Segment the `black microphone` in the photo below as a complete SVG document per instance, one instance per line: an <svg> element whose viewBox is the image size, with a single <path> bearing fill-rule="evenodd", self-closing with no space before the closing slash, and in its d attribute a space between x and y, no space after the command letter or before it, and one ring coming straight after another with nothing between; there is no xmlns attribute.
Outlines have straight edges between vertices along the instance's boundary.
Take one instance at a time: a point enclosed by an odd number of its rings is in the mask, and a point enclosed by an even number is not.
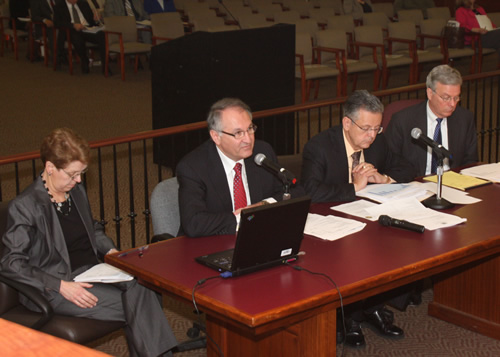
<svg viewBox="0 0 500 357"><path fill-rule="evenodd" d="M388 226L395 227L408 230L415 232L422 233L425 231L425 227L421 225L415 224L404 220L400 220L389 217L391 216L384 215L380 215L378 221L382 226Z"/></svg>
<svg viewBox="0 0 500 357"><path fill-rule="evenodd" d="M422 134L422 130L417 127L412 129L411 134L412 137L417 140L421 140L426 145L431 147L437 154L441 153L444 156L450 158L452 157L451 153L445 148L440 144L433 140L427 136Z"/></svg>
<svg viewBox="0 0 500 357"><path fill-rule="evenodd" d="M259 166L265 167L280 177L286 178L291 184L296 184L297 180L294 174L279 165L273 161L267 158L263 153L258 153L254 158L254 162Z"/></svg>

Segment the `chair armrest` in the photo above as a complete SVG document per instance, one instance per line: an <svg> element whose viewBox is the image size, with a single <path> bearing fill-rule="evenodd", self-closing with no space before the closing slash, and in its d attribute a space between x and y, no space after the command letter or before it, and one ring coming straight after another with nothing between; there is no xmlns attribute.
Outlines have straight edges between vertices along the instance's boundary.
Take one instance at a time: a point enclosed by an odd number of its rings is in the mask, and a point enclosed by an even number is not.
<svg viewBox="0 0 500 357"><path fill-rule="evenodd" d="M391 37L387 39L389 45L388 50L389 54L392 54L392 43L395 42L405 43L408 44L409 48L409 54L412 59L415 60L416 54L416 50L417 44L416 40L414 40L406 39L400 38Z"/></svg>
<svg viewBox="0 0 500 357"><path fill-rule="evenodd" d="M152 36L152 44L155 45L156 45L158 40L163 41L169 41L173 39L173 38L162 37L158 36Z"/></svg>
<svg viewBox="0 0 500 357"><path fill-rule="evenodd" d="M45 324L51 320L54 314L53 308L48 301L39 291L32 287L23 283L18 282L6 277L0 275L0 281L17 291L25 296L41 310L42 316L30 327L39 331Z"/></svg>
<svg viewBox="0 0 500 357"><path fill-rule="evenodd" d="M324 47L314 47L313 49L316 53L317 63L321 65L321 52L327 52L334 53L335 55L336 66L339 71L342 71L340 64L340 59L342 59L342 67L345 71L346 65L346 53L345 49L336 48Z"/></svg>
<svg viewBox="0 0 500 357"><path fill-rule="evenodd" d="M381 53L382 62L385 67L385 60L386 62L385 55L385 48L383 44L368 43L364 42L360 42L356 41L354 44L356 47L356 56L358 60L359 58L359 47L367 47L372 48L373 62L378 66L377 49L380 49Z"/></svg>

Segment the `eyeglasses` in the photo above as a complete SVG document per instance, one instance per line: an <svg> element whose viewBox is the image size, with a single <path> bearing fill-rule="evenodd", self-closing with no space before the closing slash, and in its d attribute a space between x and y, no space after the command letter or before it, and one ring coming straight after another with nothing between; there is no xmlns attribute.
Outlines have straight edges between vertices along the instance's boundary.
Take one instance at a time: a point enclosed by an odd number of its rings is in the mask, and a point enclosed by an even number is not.
<svg viewBox="0 0 500 357"><path fill-rule="evenodd" d="M78 176L82 177L88 170L88 168L86 168L80 172L76 173L73 174L69 173L63 169L61 169L70 179L76 181L76 179Z"/></svg>
<svg viewBox="0 0 500 357"><path fill-rule="evenodd" d="M447 103L451 101L452 100L456 103L458 103L461 99L461 97L459 96L452 97L448 96L444 97L439 94L434 90L432 90L433 92L443 100L443 102Z"/></svg>
<svg viewBox="0 0 500 357"><path fill-rule="evenodd" d="M252 135L256 132L257 129L257 127L255 124L251 124L247 130L245 131L243 130L239 130L234 133L232 133L226 132L221 130L220 132L233 137L238 140L243 138L245 135L245 133L249 133L247 134Z"/></svg>
<svg viewBox="0 0 500 357"><path fill-rule="evenodd" d="M371 131L377 134L377 135L383 132L383 127L381 126L372 128L370 127L362 127L357 124L354 120L348 117L357 127L366 133L367 133L370 131Z"/></svg>

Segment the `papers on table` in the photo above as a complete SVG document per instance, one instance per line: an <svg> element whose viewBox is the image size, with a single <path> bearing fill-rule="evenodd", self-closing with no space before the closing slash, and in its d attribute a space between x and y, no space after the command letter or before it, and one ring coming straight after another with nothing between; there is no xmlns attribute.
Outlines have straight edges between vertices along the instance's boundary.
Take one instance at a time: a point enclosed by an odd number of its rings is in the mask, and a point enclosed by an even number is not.
<svg viewBox="0 0 500 357"><path fill-rule="evenodd" d="M332 241L343 237L347 235L361 231L366 225L366 224L355 220L338 217L331 215L325 216L309 213L306 223L304 231L305 234L312 235L323 239Z"/></svg>
<svg viewBox="0 0 500 357"><path fill-rule="evenodd" d="M91 282L108 283L112 283L132 280L135 277L115 267L105 263L100 264L96 265L74 278L74 282Z"/></svg>
<svg viewBox="0 0 500 357"><path fill-rule="evenodd" d="M361 204L355 208L355 202L333 207L331 208L335 210L351 214L357 209L360 214L359 217L367 219L372 221L376 221L380 215L387 215L393 218L407 221L425 226L426 229L433 230L440 228L444 228L466 222L466 219L460 217L455 215L448 214L427 208L420 203L416 198L411 197L380 204L371 203L371 205Z"/></svg>
<svg viewBox="0 0 500 357"><path fill-rule="evenodd" d="M443 174L442 181L443 185L459 189L464 191L471 188L477 187L488 184L491 182L471 176L460 174L452 171L448 171ZM424 180L437 183L437 174L432 176L424 177Z"/></svg>
<svg viewBox="0 0 500 357"><path fill-rule="evenodd" d="M416 197L420 199L424 199L431 196L418 182L414 182L406 184L395 183L391 184L371 184L366 186L363 190L356 192L356 196L367 198L380 203L387 202L398 199L409 197Z"/></svg>
<svg viewBox="0 0 500 357"><path fill-rule="evenodd" d="M493 164L488 164L476 166L469 168L461 170L462 174L476 177L494 182L500 183L500 163L491 163Z"/></svg>
<svg viewBox="0 0 500 357"><path fill-rule="evenodd" d="M139 28L151 27L151 20L143 20L141 21L136 21L136 24L138 28Z"/></svg>
<svg viewBox="0 0 500 357"><path fill-rule="evenodd" d="M441 197L447 200L452 203L457 204L471 204L476 203L482 200L471 196L470 196L468 192L463 191L452 188L446 186L442 186L442 190ZM434 194L436 194L437 188L437 184L433 182L428 182L424 183L421 183L421 185Z"/></svg>

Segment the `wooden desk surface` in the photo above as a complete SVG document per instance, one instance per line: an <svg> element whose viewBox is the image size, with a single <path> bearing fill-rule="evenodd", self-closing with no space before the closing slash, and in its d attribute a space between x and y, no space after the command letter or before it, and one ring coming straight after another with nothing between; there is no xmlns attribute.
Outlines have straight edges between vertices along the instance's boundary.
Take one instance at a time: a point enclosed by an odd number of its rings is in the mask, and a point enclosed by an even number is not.
<svg viewBox="0 0 500 357"><path fill-rule="evenodd" d="M431 231L421 234L383 226L370 221L363 231L332 242L306 236L300 250L307 252L296 264L315 272L325 273L336 281L344 298L344 303L349 303L488 256L498 255L500 251L500 234L499 209L500 185L489 185L469 191L471 195L484 200L473 205L459 206L445 212L468 218L467 222L458 226ZM196 302L206 312L213 311L226 322L246 325L253 333L266 331L266 324L273 328L273 322L302 314L311 313L332 304L339 307L339 296L332 284L325 277L315 276L283 266L236 278L210 280L196 289ZM219 236L217 237L193 238L182 237L151 245L142 258L133 253L119 259L116 254L106 256L106 261L134 274L147 284L190 301L192 289L198 280L216 275L216 272L195 262L193 257L234 247L234 236ZM331 205L317 204L310 208L315 213L342 215L329 209Z"/></svg>
<svg viewBox="0 0 500 357"><path fill-rule="evenodd" d="M32 356L43 357L66 356L70 355L88 357L103 357L109 355L72 342L67 341L17 324L0 318L0 338L1 354L3 357Z"/></svg>

